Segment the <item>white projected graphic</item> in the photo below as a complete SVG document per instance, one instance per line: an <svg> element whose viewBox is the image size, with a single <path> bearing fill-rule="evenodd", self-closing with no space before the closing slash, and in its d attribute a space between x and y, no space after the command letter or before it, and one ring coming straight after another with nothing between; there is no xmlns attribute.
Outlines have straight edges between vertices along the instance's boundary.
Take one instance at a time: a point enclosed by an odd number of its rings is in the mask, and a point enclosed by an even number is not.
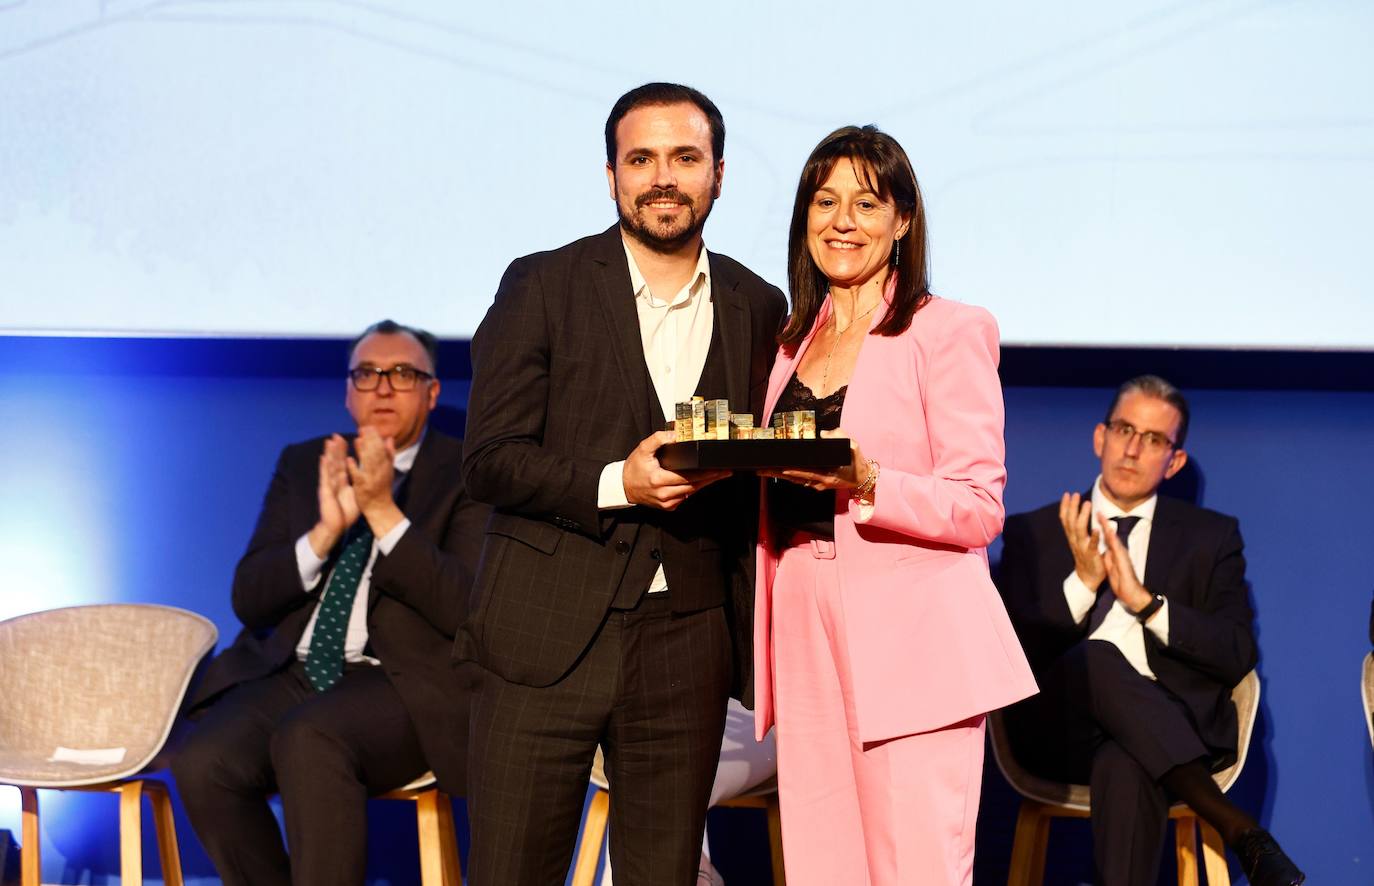
<svg viewBox="0 0 1374 886"><path fill-rule="evenodd" d="M993 309L1007 342L1374 349L1374 298L1367 270L1374 188L1374 4L1355 2L1076 2L873 3L843 8L811 1L635 6L608 3L292 2L261 0L0 0L0 331L90 334L345 335L384 315L460 338L475 330L510 259L604 229L615 220L606 185L601 127L616 96L653 78L691 83L715 99L728 122L724 192L707 227L707 242L784 286L786 229L797 175L808 150L835 125L877 122L911 153L927 197L936 292Z"/></svg>

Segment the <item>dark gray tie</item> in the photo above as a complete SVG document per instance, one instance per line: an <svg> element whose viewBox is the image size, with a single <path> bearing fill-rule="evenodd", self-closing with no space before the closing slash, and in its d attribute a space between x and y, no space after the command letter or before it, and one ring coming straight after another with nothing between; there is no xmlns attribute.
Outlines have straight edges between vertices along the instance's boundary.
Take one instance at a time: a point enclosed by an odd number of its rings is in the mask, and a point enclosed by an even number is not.
<svg viewBox="0 0 1374 886"><path fill-rule="evenodd" d="M1104 581L1098 588L1097 598L1090 612L1088 619L1088 632L1089 636L1101 626L1116 599L1115 595L1112 591L1108 582ZM1129 548L1129 537L1134 527L1142 518L1138 516L1110 517L1116 525L1116 532L1123 546Z"/></svg>

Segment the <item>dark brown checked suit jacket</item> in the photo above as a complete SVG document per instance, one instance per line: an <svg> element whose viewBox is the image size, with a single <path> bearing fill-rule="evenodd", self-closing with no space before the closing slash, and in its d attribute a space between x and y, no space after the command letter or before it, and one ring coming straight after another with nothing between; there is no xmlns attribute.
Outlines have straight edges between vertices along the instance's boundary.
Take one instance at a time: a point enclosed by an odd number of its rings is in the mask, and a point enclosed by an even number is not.
<svg viewBox="0 0 1374 886"><path fill-rule="evenodd" d="M450 658L453 634L467 613L471 582L489 509L465 495L460 468L462 448L460 441L431 429L427 432L406 482L403 510L412 524L389 555L379 555L373 567L368 606L369 653L377 657L413 719L427 760L444 789L458 796L466 793L467 713L477 674L454 666ZM233 610L245 626L233 643L213 660L193 695L192 706L207 704L235 685L270 674L289 662L326 583L322 579L311 593L302 590L295 553L295 542L318 521L318 461L324 437L289 446L280 455L255 531L233 577ZM338 544L321 574L327 576L344 545Z"/></svg>
<svg viewBox="0 0 1374 886"><path fill-rule="evenodd" d="M472 343L473 374L463 465L469 493L494 507L475 584L476 606L457 636L456 656L476 661L508 681L533 686L548 686L565 674L591 642L613 602L646 586L661 556L675 611L694 611L724 603L734 639L734 695L751 700L752 588L757 480L744 474L705 488L670 515L640 507L600 512L597 485L604 465L621 459L665 422L647 370L630 277L619 226L552 251L524 257L512 262ZM785 301L780 291L728 257L710 252L711 290L731 409L760 416Z"/></svg>

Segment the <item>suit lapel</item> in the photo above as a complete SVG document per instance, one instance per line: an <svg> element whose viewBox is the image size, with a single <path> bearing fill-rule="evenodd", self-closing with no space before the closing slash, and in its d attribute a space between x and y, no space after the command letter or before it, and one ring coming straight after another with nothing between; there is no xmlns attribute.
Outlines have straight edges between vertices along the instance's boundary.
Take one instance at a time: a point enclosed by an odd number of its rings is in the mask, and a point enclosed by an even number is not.
<svg viewBox="0 0 1374 886"><path fill-rule="evenodd" d="M429 515L436 513L438 500L444 494L445 484L443 473L447 469L446 462L438 453L434 432L427 430L410 470L403 481L403 489L397 501L405 515L411 522L414 531L432 532L428 527L421 529ZM369 593L367 608L369 615L375 610L381 595L377 593Z"/></svg>
<svg viewBox="0 0 1374 886"><path fill-rule="evenodd" d="M749 411L749 378L752 353L750 308L747 300L738 290L739 281L727 271L713 253L708 253L711 276L711 291L714 304L714 320L719 330L725 361L727 396L733 412Z"/></svg>
<svg viewBox="0 0 1374 886"><path fill-rule="evenodd" d="M658 429L649 408L648 374L644 358L643 344L623 245L617 224L599 237L594 249L588 252L596 298L606 320L612 351L620 371L625 397L642 437Z"/></svg>
<svg viewBox="0 0 1374 886"><path fill-rule="evenodd" d="M435 453L434 432L427 432L405 481L404 505L402 509L411 522L416 524L420 523L422 518L433 511L435 498L442 493L443 484L437 473L440 467Z"/></svg>
<svg viewBox="0 0 1374 886"><path fill-rule="evenodd" d="M781 351L775 364L763 413L763 419L766 423L787 384L813 340L828 319L830 311L830 302L828 296L819 310L810 330L789 356L786 350Z"/></svg>
<svg viewBox="0 0 1374 886"><path fill-rule="evenodd" d="M1157 501L1146 561L1144 584L1153 593L1167 593L1172 565L1177 562L1182 539L1181 528L1171 501L1162 495Z"/></svg>

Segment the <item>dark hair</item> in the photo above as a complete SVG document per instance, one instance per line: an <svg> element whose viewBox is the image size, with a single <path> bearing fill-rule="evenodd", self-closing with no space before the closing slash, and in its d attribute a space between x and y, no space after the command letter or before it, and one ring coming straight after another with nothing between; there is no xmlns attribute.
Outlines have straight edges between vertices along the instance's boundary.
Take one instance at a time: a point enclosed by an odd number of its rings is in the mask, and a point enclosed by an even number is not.
<svg viewBox="0 0 1374 886"><path fill-rule="evenodd" d="M353 339L348 348L348 355L350 364L357 347L363 339L374 334L382 334L386 335L399 334L409 335L421 345L430 360L430 372L437 374L438 369L437 356L438 340L433 334L425 330L400 324L390 319L384 319L369 326Z"/></svg>
<svg viewBox="0 0 1374 886"><path fill-rule="evenodd" d="M907 155L895 139L871 125L841 127L823 138L807 159L798 184L790 228L788 278L793 311L777 340L784 345L799 343L808 333L828 293L828 281L810 254L806 241L809 207L814 196L841 159L849 159L866 186L884 200L891 200L900 212L909 216L908 230L899 242L894 298L874 332L886 336L895 336L908 329L914 314L929 298L928 242L924 208L919 186Z"/></svg>
<svg viewBox="0 0 1374 886"><path fill-rule="evenodd" d="M1175 408L1180 416L1179 425L1175 447L1182 450L1189 426L1190 415L1188 403L1181 391L1168 381L1156 375L1146 374L1129 379L1119 387L1108 410L1104 423L1110 423L1121 400L1129 394L1138 393L1164 401Z"/></svg>
<svg viewBox="0 0 1374 886"><path fill-rule="evenodd" d="M684 103L695 105L706 116L711 132L714 163L720 161L724 155L725 127L721 113L714 103L700 91L684 85L660 82L655 82L642 85L622 95L613 106L605 124L605 138L607 162L614 169L616 162L616 129L619 123L630 111L643 106L660 106Z"/></svg>

